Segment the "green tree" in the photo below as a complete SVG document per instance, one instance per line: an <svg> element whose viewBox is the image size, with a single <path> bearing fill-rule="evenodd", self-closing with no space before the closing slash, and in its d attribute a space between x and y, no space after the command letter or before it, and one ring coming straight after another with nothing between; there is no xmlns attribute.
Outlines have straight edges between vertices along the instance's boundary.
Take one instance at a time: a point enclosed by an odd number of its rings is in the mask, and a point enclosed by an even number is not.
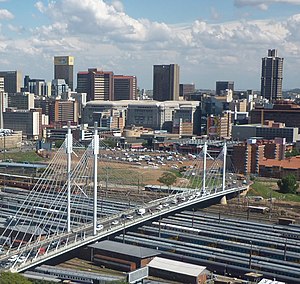
<svg viewBox="0 0 300 284"><path fill-rule="evenodd" d="M21 275L17 273L6 272L2 272L0 278L0 284L31 284L32 282L28 280L28 279Z"/></svg>
<svg viewBox="0 0 300 284"><path fill-rule="evenodd" d="M173 185L176 182L177 178L173 173L169 172L164 172L158 179L159 182L166 185L170 188L172 184Z"/></svg>
<svg viewBox="0 0 300 284"><path fill-rule="evenodd" d="M297 149L293 148L295 149L292 149L292 151L288 152L287 151L285 155L287 158L290 157L296 156L300 155L300 153Z"/></svg>
<svg viewBox="0 0 300 284"><path fill-rule="evenodd" d="M299 184L298 184L295 176L291 174L287 175L280 180L278 180L277 184L279 188L281 193L296 193L297 190L299 186Z"/></svg>

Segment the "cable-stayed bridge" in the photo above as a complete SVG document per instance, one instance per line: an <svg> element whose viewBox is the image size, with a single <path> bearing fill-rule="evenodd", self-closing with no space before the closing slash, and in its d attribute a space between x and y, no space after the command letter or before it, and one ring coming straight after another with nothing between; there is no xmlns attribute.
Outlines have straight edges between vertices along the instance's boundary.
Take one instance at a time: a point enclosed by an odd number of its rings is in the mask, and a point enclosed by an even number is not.
<svg viewBox="0 0 300 284"><path fill-rule="evenodd" d="M246 189L247 185L237 181L232 173L228 172L227 149L225 144L221 153L214 159L209 156L206 142L194 163L193 168L185 171L179 185L175 188L169 187L166 192L150 192L141 191L139 187L139 181L132 175L138 188L125 184L121 173L115 173L114 183L109 183L107 177L108 171L115 171L105 164L105 145L102 145L96 129L91 144L86 148L73 140L70 128L65 141L34 186L29 192L6 189L2 190L2 201L7 197L7 206L2 206L4 221L1 227L0 244L0 258L1 268L16 272L20 272L52 258L100 239L116 232L168 213L202 202L240 192Z"/></svg>

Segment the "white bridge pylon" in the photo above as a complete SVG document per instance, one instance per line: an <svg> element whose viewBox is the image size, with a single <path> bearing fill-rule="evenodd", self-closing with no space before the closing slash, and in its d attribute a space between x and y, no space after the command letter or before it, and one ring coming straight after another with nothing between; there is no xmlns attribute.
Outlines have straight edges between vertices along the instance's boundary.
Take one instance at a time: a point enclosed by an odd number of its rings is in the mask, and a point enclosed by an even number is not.
<svg viewBox="0 0 300 284"><path fill-rule="evenodd" d="M225 143L222 152L214 159L208 154L206 141L193 166L182 175L180 186L172 189L166 193L156 193L138 190L132 192L132 187L124 186L120 175L115 178L120 184L121 190L115 190L114 185L108 184L107 176L99 175L99 170L103 169L105 164L102 165L103 151L105 146L99 139L96 123L93 138L89 146L85 148L73 139L70 126L66 135L66 139L30 192L21 189L19 194L11 195L12 201L6 209L6 223L2 230L0 241L5 253L0 258L0 262L7 260L13 255L17 255L18 259L11 261L12 265L9 269L13 269L20 266L27 261L32 262L41 257L59 249L72 241L76 243L89 237L97 236L104 229L109 232L114 225L118 227L122 216L131 216L135 215L140 218L147 215L136 210L140 208L146 209L154 216L159 214L158 208L161 204L165 205L160 213L171 209L166 206L173 206L173 210L184 207L198 199L225 192L228 188L226 184L226 164L227 148ZM11 189L5 187L2 194L10 194ZM110 168L106 175L114 170ZM136 221L130 219L126 223ZM106 181L106 187L102 186ZM22 257L23 262L18 261Z"/></svg>

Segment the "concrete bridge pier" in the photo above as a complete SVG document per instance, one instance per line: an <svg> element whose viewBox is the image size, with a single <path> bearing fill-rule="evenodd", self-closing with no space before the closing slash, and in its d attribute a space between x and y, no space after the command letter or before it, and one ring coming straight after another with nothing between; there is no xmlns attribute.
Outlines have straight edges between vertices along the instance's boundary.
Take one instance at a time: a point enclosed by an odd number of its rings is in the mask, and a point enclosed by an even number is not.
<svg viewBox="0 0 300 284"><path fill-rule="evenodd" d="M221 199L220 202L221 205L227 205L227 199L225 194Z"/></svg>

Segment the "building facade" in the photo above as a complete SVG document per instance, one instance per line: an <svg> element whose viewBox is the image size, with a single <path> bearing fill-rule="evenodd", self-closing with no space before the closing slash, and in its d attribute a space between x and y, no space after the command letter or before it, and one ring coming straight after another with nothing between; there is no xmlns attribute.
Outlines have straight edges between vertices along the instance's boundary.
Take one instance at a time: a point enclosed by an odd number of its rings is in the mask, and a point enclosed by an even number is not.
<svg viewBox="0 0 300 284"><path fill-rule="evenodd" d="M292 103L285 102L281 102L273 105L273 108L257 108L253 109L250 113L250 123L253 124L263 123L264 120L268 120L273 121L285 123L286 127L296 127L300 128L300 106Z"/></svg>
<svg viewBox="0 0 300 284"><path fill-rule="evenodd" d="M217 81L216 84L216 95L221 95L227 90L232 90L230 91L234 92L234 82L232 81Z"/></svg>
<svg viewBox="0 0 300 284"><path fill-rule="evenodd" d="M9 108L13 108L25 110L29 110L35 107L34 104L34 94L27 92L20 92L22 93L9 94L8 97L8 106Z"/></svg>
<svg viewBox="0 0 300 284"><path fill-rule="evenodd" d="M34 94L37 96L43 96L47 97L51 96L51 83L46 81L42 79L32 79L28 76L25 76L24 79L24 87L22 88L22 92L29 92Z"/></svg>
<svg viewBox="0 0 300 284"><path fill-rule="evenodd" d="M4 92L4 77L0 77L0 92Z"/></svg>
<svg viewBox="0 0 300 284"><path fill-rule="evenodd" d="M85 72L77 72L77 93L87 93L87 101L96 100L105 101L109 100L113 100L114 88L113 76L113 72L109 71L102 71L92 68Z"/></svg>
<svg viewBox="0 0 300 284"><path fill-rule="evenodd" d="M67 85L73 90L73 86L74 68L74 57L72 56L55 56L54 59L54 79L64 79Z"/></svg>
<svg viewBox="0 0 300 284"><path fill-rule="evenodd" d="M0 77L3 77L4 79L4 91L8 93L14 93L19 92L21 91L22 81L22 76L21 72L17 71L0 71Z"/></svg>
<svg viewBox="0 0 300 284"><path fill-rule="evenodd" d="M287 143L294 143L299 140L298 127L286 127L284 123L276 123L273 121L265 121L264 125L259 124L255 124L237 125L232 126L232 138L236 140L237 139L242 141L247 139L251 137L259 137L264 139L271 140L277 138L285 138Z"/></svg>
<svg viewBox="0 0 300 284"><path fill-rule="evenodd" d="M260 169L260 165L265 158L270 159L281 160L284 158L285 150L286 146L285 139L265 140L259 140L252 138L244 142L233 146L232 157L232 162L235 169L237 173L250 174L259 174Z"/></svg>
<svg viewBox="0 0 300 284"><path fill-rule="evenodd" d="M22 131L23 135L27 136L27 138L37 140L40 136L41 135L40 130L40 124L39 126L40 121L39 112L35 111L23 110L10 110L3 113L4 124L4 128L13 129L11 130L18 131Z"/></svg>
<svg viewBox="0 0 300 284"><path fill-rule="evenodd" d="M137 99L137 80L135 76L114 75L114 89L113 100L133 100Z"/></svg>
<svg viewBox="0 0 300 284"><path fill-rule="evenodd" d="M169 65L154 65L153 72L153 99L159 101L166 101L171 100L175 101L179 100L179 65L175 64L171 64Z"/></svg>
<svg viewBox="0 0 300 284"><path fill-rule="evenodd" d="M181 126L182 131L184 130L190 133L195 120L195 115L199 106L199 102L195 101L169 101L165 102L151 101L124 100L124 101L107 102L93 101L87 102L83 112L83 122L91 126L92 126L96 120L100 126L101 119L106 118L114 117L114 121L120 121L129 129L132 125L159 130L166 130L172 134L173 128Z"/></svg>
<svg viewBox="0 0 300 284"><path fill-rule="evenodd" d="M261 94L264 98L269 100L271 102L282 98L282 91L283 69L283 61L284 59L277 56L277 49L268 49L268 56L263 58L262 59L261 83Z"/></svg>
<svg viewBox="0 0 300 284"><path fill-rule="evenodd" d="M179 87L179 97L183 97L189 94L191 94L195 92L195 84L180 84Z"/></svg>

